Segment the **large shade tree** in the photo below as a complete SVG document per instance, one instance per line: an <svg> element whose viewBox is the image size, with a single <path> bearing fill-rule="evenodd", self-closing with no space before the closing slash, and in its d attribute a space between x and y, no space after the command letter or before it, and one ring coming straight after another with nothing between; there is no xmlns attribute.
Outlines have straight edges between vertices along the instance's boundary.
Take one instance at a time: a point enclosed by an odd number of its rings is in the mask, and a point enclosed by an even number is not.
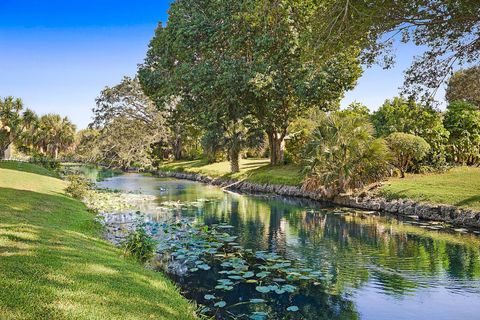
<svg viewBox="0 0 480 320"><path fill-rule="evenodd" d="M424 91L429 98L457 65L478 62L480 55L480 7L477 0L334 0L322 2L323 6L317 6L312 17L314 25L309 36L305 42L315 54L335 54L352 46L362 48L364 61L369 64L382 58L388 68L395 59L390 50L396 39L404 42L411 42L426 49L424 53L416 57L406 73L406 92L413 94ZM317 0L298 0L305 5L318 4Z"/></svg>
<svg viewBox="0 0 480 320"><path fill-rule="evenodd" d="M182 0L172 4L167 27L159 26L152 41L144 65L138 70L144 91L150 95L160 108L164 108L176 100L176 109L187 118L193 118L196 125L207 129L214 125L223 132L231 163L231 172L239 171L239 155L248 130L254 122L249 112L252 94L248 89L250 72L249 57L251 50L240 37L244 37L248 26L243 13L249 5L249 1L230 2L226 1L204 1Z"/></svg>
<svg viewBox="0 0 480 320"><path fill-rule="evenodd" d="M305 31L311 27L309 19L313 9L297 1L256 1L250 19L253 39L248 38L248 43L252 48L252 69L254 73L250 83L257 99L253 110L256 117L262 125L267 135L270 149L270 159L272 164L278 164L283 162L283 146L289 125L292 121L301 116L310 108L314 107L324 111L337 109L339 101L345 91L353 88L361 72L357 57L359 52L355 50L343 52L324 60L308 55L308 48L302 41Z"/></svg>
<svg viewBox="0 0 480 320"><path fill-rule="evenodd" d="M93 130L86 131L82 135L82 142L78 149L83 151L85 157L112 166L125 168L136 165L149 166L153 157L152 150L153 144L167 144L168 134L166 126L165 113L158 110L152 100L144 94L137 78L124 77L118 85L104 88L96 100L96 106L93 110L94 118L90 126ZM92 147L96 150L96 155L89 152ZM91 146L90 148L84 146Z"/></svg>
<svg viewBox="0 0 480 320"><path fill-rule="evenodd" d="M159 26L152 42L144 64L139 73L145 92L161 105L165 105L173 97L180 97L181 108L194 115L196 123L210 130L212 123L224 132L233 171L238 171L238 155L251 130L261 126L268 136L271 162L275 164L282 162L283 154L282 146L290 122L314 105L328 111L337 107L336 103L345 90L352 87L360 73L354 51L340 54L335 60L317 61L304 54L300 36L307 26L305 17L311 12L292 1L200 1L184 0L173 3L167 27Z"/></svg>

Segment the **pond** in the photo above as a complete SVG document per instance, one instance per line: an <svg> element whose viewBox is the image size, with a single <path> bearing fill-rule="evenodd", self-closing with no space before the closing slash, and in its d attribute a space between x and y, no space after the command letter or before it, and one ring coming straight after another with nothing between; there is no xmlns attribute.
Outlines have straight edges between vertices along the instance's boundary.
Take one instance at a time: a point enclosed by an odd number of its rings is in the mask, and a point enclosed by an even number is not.
<svg viewBox="0 0 480 320"><path fill-rule="evenodd" d="M183 273L173 272L168 274L179 286L186 297L208 307L207 314L220 318L261 319L480 319L480 237L473 232L456 232L441 225L343 208L323 207L311 202L265 195L245 195L225 191L219 188L185 180L164 179L140 174L125 174L111 177L97 183L100 187L150 195L151 206L140 208L146 214L145 221L159 223L170 218L190 218L209 226L228 226L228 232L235 240L235 246L257 255L276 254L289 263L300 263L302 269L318 276L315 281L305 280L293 284L295 292L285 289L285 279L275 279L276 290L264 291L256 280L235 282L234 290L218 290L219 278L223 287L227 286L224 264L212 261L208 269ZM158 211L164 204L177 204L174 210ZM263 268L254 261L253 268ZM236 274L229 279L241 279Z"/></svg>

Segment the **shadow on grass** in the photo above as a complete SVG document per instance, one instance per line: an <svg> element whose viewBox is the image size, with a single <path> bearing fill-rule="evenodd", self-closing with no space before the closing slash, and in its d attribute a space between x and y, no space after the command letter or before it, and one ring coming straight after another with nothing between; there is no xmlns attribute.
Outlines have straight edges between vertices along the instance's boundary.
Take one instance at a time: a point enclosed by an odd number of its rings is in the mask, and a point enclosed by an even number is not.
<svg viewBox="0 0 480 320"><path fill-rule="evenodd" d="M480 195L475 195L458 202L453 205L458 206L470 206L475 203L480 203Z"/></svg>
<svg viewBox="0 0 480 320"><path fill-rule="evenodd" d="M34 192L5 188L0 188L0 288L0 313L7 319L27 318L32 319L137 319L153 318L158 319L192 319L193 308L181 297L176 289L162 274L147 270L134 262L123 259L119 250L98 237L99 227L93 220L93 216L84 210L84 206L77 201L63 196L47 195Z"/></svg>

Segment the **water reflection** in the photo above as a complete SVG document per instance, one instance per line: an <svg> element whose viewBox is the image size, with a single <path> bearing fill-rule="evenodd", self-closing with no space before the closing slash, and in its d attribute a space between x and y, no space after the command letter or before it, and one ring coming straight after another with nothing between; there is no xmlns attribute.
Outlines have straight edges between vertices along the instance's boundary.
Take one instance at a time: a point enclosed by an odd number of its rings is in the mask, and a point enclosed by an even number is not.
<svg viewBox="0 0 480 320"><path fill-rule="evenodd" d="M472 234L463 234L442 230L431 230L429 225L411 221L402 221L390 216L383 216L338 208L322 208L305 202L261 196L250 196L227 193L218 188L187 181L169 180L130 174L109 179L100 183L101 186L129 191L140 191L158 195L157 204L174 201L187 202L202 202L194 207L180 209L173 214L195 216L207 224L226 223L234 226L233 233L239 236L238 242L246 248L276 252L290 259L302 261L308 267L322 271L321 290L316 286L302 287L301 292L287 298L302 306L301 318L316 319L422 319L426 318L445 319L477 319L480 308L480 238ZM192 277L176 280L190 288L196 288L196 292L189 292L191 297L201 300L207 289L209 282L216 283L213 274L211 279L206 277ZM281 314L274 305L270 305L274 314ZM278 297L278 304L283 306L282 297Z"/></svg>

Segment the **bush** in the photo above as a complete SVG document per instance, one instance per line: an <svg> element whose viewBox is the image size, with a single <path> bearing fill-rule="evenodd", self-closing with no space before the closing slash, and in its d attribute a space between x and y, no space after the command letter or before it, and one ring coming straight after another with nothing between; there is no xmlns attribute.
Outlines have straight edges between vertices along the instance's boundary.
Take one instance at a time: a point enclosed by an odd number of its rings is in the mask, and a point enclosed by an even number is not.
<svg viewBox="0 0 480 320"><path fill-rule="evenodd" d="M399 132L391 133L387 138L387 142L395 158L395 165L400 171L401 177L404 178L406 172L413 161L418 161L423 159L427 154L430 150L430 146L423 138L410 134L403 133Z"/></svg>
<svg viewBox="0 0 480 320"><path fill-rule="evenodd" d="M444 125L450 132L449 147L450 151L451 161L463 165L476 165L480 163L480 112L475 105L461 101L456 101L449 104L444 119Z"/></svg>
<svg viewBox="0 0 480 320"><path fill-rule="evenodd" d="M65 191L68 194L74 198L79 199L83 199L86 195L88 191L92 188L92 182L85 177L81 175L69 175L66 179L69 183Z"/></svg>
<svg viewBox="0 0 480 320"><path fill-rule="evenodd" d="M30 163L32 163L53 171L57 171L60 167L60 162L49 157L44 155L36 154L30 159Z"/></svg>
<svg viewBox="0 0 480 320"><path fill-rule="evenodd" d="M124 249L124 256L128 257L132 257L139 262L143 264L153 257L154 251L155 253L156 243L147 233L144 226L139 226L135 231L130 233L127 237L123 245Z"/></svg>
<svg viewBox="0 0 480 320"><path fill-rule="evenodd" d="M338 194L363 187L368 184L376 182L385 177L388 171L390 155L388 147L383 139L374 139L373 134L373 127L366 118L347 114L332 114L323 119L314 131L306 148L304 170L306 177L303 184L303 188L309 190L319 190L327 197L332 197Z"/></svg>

